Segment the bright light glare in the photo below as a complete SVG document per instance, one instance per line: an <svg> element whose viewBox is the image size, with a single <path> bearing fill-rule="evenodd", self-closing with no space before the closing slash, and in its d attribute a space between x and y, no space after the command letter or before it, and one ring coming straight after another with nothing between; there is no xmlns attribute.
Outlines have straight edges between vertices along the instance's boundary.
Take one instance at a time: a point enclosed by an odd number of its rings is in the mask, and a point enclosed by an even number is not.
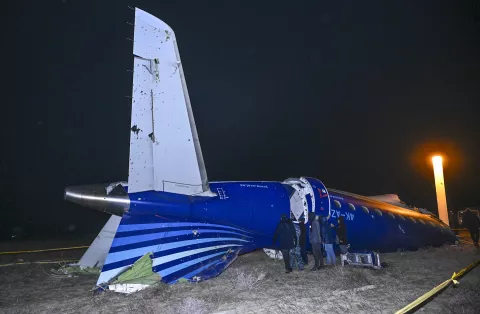
<svg viewBox="0 0 480 314"><path fill-rule="evenodd" d="M434 156L432 159L434 170L434 174L436 191L438 208L439 216L442 221L448 225L449 225L449 221L448 217L446 197L445 187L443 174L442 157L440 156Z"/></svg>
<svg viewBox="0 0 480 314"><path fill-rule="evenodd" d="M433 158L432 156L432 161L434 165L434 167L440 167L438 166L442 167L442 161L443 161L441 156L434 156Z"/></svg>

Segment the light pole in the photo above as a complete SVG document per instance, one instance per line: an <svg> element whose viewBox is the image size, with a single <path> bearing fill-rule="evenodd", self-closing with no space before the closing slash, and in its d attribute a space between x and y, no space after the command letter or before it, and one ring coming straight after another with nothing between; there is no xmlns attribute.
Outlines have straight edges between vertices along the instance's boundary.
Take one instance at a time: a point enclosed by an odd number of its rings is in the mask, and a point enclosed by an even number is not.
<svg viewBox="0 0 480 314"><path fill-rule="evenodd" d="M449 225L449 220L447 208L446 196L444 178L443 173L442 156L434 156L432 159L434 171L435 187L436 189L437 201L439 217L445 224Z"/></svg>

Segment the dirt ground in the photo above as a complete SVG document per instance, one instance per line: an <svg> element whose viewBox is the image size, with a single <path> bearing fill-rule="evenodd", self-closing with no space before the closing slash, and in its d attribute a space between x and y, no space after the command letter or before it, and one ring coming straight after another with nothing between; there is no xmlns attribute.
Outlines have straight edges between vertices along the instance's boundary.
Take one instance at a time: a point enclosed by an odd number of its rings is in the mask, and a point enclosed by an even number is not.
<svg viewBox="0 0 480 314"><path fill-rule="evenodd" d="M0 267L0 313L187 313L191 314L210 313L379 313L393 313L429 290L452 276L453 272L458 271L480 257L473 245L461 245L427 249L414 252L381 254L381 260L388 263L388 267L378 270L349 267L334 267L315 272L307 271L284 274L283 261L276 261L269 258L261 251L243 255L217 278L199 283L181 283L173 285L160 284L140 292L127 295L109 292L93 294L91 290L97 279L97 275L59 276L50 270L60 266L55 264L37 264ZM462 278L457 288L450 287L424 307L420 309L419 313L477 313L480 306L480 266ZM17 261L76 259L80 257L84 250L12 256L0 256L0 265ZM56 242L42 243L42 247L55 247Z"/></svg>

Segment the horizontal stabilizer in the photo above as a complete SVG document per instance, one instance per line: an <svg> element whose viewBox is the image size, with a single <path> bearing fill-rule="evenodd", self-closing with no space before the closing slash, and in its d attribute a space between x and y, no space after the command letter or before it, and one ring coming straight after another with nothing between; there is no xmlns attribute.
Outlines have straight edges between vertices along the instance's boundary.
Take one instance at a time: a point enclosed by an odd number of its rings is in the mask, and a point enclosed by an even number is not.
<svg viewBox="0 0 480 314"><path fill-rule="evenodd" d="M95 267L102 268L107 255L112 243L115 234L117 230L119 224L121 220L121 217L114 215L112 215L95 239L84 254L80 260L76 265L80 266L82 268L86 268Z"/></svg>

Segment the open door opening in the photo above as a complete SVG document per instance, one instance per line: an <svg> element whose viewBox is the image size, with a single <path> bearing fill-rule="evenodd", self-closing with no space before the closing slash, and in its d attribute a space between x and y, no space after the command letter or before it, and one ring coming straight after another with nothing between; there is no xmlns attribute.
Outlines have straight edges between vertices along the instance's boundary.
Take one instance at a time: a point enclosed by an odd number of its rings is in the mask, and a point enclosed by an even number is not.
<svg viewBox="0 0 480 314"><path fill-rule="evenodd" d="M315 198L312 187L306 179L302 178L297 179L295 178L291 178L284 181L283 184L287 186L290 191L290 217L293 221L297 221L301 218L305 218L305 223L307 223L309 218L309 212L315 212Z"/></svg>

